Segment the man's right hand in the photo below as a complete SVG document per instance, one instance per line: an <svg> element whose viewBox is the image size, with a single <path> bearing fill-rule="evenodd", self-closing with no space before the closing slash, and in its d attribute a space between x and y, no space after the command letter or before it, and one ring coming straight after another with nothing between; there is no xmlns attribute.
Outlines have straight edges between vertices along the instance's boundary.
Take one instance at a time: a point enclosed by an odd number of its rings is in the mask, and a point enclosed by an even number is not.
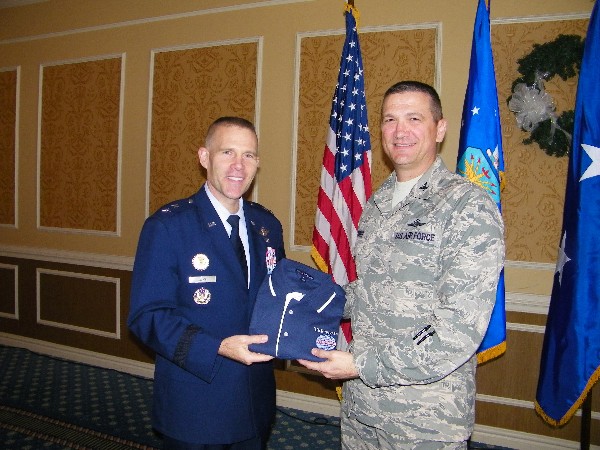
<svg viewBox="0 0 600 450"><path fill-rule="evenodd" d="M274 357L269 355L250 351L248 347L251 344L258 344L268 342L268 335L236 335L224 339L219 347L218 354L241 363L248 365L258 362L265 362L274 359Z"/></svg>

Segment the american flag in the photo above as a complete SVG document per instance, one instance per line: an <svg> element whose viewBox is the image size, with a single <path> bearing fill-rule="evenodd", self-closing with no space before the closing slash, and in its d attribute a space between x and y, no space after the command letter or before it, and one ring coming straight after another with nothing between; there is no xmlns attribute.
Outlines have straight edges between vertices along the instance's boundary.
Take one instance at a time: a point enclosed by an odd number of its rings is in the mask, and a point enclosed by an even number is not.
<svg viewBox="0 0 600 450"><path fill-rule="evenodd" d="M336 283L343 285L356 279L356 270L352 251L357 237L358 223L365 204L372 192L371 179L371 149L367 115L363 67L357 30L352 6L347 6L346 15L346 36L341 58L338 80L333 97L327 140L324 151L323 162L315 223L312 240L313 244L311 255L319 268L331 274ZM345 349L351 340L350 323L343 322L338 343L340 349Z"/></svg>

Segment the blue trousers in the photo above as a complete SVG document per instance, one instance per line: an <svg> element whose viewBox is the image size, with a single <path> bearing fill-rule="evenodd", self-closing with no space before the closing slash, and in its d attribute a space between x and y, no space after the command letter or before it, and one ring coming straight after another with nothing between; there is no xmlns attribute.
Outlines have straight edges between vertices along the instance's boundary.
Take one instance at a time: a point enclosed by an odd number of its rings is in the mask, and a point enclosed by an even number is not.
<svg viewBox="0 0 600 450"><path fill-rule="evenodd" d="M163 436L163 449L166 450L266 450L266 441L258 437L248 440L230 444L195 444L176 440L167 436Z"/></svg>

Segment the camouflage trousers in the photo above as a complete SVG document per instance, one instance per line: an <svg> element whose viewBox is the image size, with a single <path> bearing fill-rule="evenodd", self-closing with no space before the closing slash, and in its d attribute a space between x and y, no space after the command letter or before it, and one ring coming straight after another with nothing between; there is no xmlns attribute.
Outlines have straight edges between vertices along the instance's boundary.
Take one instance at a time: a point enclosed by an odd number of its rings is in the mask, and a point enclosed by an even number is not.
<svg viewBox="0 0 600 450"><path fill-rule="evenodd" d="M467 441L455 442L451 442L408 440L405 437L389 433L375 427L362 424L353 418L349 418L346 414L342 413L341 420L341 446L342 450L467 450Z"/></svg>

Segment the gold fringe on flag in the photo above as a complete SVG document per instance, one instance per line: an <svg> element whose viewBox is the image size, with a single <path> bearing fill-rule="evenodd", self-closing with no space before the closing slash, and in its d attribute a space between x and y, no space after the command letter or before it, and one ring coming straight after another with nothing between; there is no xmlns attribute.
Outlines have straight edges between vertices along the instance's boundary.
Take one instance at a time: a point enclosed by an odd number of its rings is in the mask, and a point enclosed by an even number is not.
<svg viewBox="0 0 600 450"><path fill-rule="evenodd" d="M342 386L340 385L341 386L336 386L336 391L338 399L341 402L343 398L342 391Z"/></svg>
<svg viewBox="0 0 600 450"><path fill-rule="evenodd" d="M505 353L507 345L505 340L497 345L477 354L477 358L478 366L486 362L496 358L500 356Z"/></svg>
<svg viewBox="0 0 600 450"><path fill-rule="evenodd" d="M589 394L591 394L591 390L594 385L600 378L600 367L598 367L588 381L585 388L577 400L565 414L563 417L558 420L553 419L547 415L537 401L535 401L535 411L549 424L556 427L562 426L569 422L572 417L581 406Z"/></svg>
<svg viewBox="0 0 600 450"><path fill-rule="evenodd" d="M326 273L328 272L328 268L327 264L323 258L314 246L311 249L311 256L317 266L321 271Z"/></svg>
<svg viewBox="0 0 600 450"><path fill-rule="evenodd" d="M503 192L506 184L505 175L504 171L499 171L500 185L500 191Z"/></svg>

